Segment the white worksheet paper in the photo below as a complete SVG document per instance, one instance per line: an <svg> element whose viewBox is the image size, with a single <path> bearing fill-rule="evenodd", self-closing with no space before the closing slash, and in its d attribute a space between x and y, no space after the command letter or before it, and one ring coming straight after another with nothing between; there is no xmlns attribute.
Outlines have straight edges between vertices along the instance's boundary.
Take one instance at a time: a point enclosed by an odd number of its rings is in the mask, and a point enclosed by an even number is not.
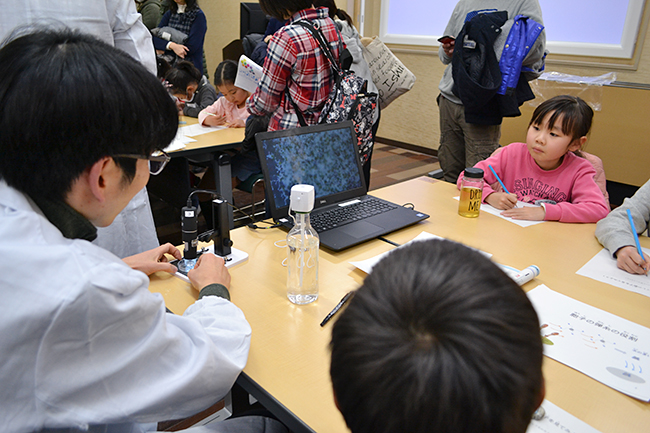
<svg viewBox="0 0 650 433"><path fill-rule="evenodd" d="M650 276L631 274L618 268L616 260L606 249L603 249L581 268L576 273L583 276L602 282L630 291L650 297ZM650 255L650 250L643 248L645 254Z"/></svg>
<svg viewBox="0 0 650 433"><path fill-rule="evenodd" d="M227 128L226 126L204 126L198 123L179 128L179 133L187 138L196 136ZM189 139L192 141L197 141L195 140Z"/></svg>
<svg viewBox="0 0 650 433"><path fill-rule="evenodd" d="M349 263L368 274L376 264L383 258L388 254L395 250L391 250L368 259L360 261L351 262ZM427 232L422 232L410 241L403 245L397 248L410 244L411 242L428 240L431 239L445 239L441 237ZM493 255L482 251L477 250L489 258Z"/></svg>
<svg viewBox="0 0 650 433"><path fill-rule="evenodd" d="M166 152L170 152L178 150L185 148L187 143L197 141L187 136L184 133L182 128L178 128L176 135L170 144L164 149Z"/></svg>
<svg viewBox="0 0 650 433"><path fill-rule="evenodd" d="M263 68L244 55L239 58L237 72L235 80L234 86L244 89L251 93L254 93L263 74Z"/></svg>
<svg viewBox="0 0 650 433"><path fill-rule="evenodd" d="M177 140L176 138L163 150L166 152L171 152L183 149L186 147L186 143L185 143L181 140Z"/></svg>
<svg viewBox="0 0 650 433"><path fill-rule="evenodd" d="M512 218L506 217L501 215L502 210L497 209L490 205L483 202L480 207L480 211L489 213L505 220L513 223L518 225L522 227L526 227L538 224L545 222L546 221L517 220ZM520 201L517 202L517 207L535 207L536 205ZM453 198L459 201L461 196L457 196Z"/></svg>
<svg viewBox="0 0 650 433"><path fill-rule="evenodd" d="M532 420L528 427L526 433L600 433L600 432L579 419L560 408L547 400L543 400L542 407L546 413L542 420Z"/></svg>
<svg viewBox="0 0 650 433"><path fill-rule="evenodd" d="M581 372L612 388L635 398L648 402L650 398L650 329L573 299L553 291L543 284L527 293L540 319L545 355Z"/></svg>

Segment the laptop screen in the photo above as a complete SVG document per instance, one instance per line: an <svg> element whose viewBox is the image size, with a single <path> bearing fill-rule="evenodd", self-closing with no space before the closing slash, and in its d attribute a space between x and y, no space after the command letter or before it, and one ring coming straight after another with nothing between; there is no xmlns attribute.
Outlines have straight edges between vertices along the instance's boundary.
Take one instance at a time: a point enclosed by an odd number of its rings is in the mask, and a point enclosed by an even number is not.
<svg viewBox="0 0 650 433"><path fill-rule="evenodd" d="M355 135L351 122L333 123L257 134L256 139L266 183L267 193L273 217L280 217L274 210L282 209L285 217L289 204L291 186L298 184L306 184L313 185L315 189L315 208L365 194L365 183L359 159Z"/></svg>

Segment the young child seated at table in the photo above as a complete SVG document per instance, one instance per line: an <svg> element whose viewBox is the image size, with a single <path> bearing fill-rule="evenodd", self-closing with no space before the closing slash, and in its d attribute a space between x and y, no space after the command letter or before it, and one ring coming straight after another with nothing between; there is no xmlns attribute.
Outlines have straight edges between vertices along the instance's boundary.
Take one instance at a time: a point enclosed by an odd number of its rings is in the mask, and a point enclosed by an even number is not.
<svg viewBox="0 0 650 433"><path fill-rule="evenodd" d="M587 223L596 222L607 215L609 208L601 191L594 179L596 172L591 163L577 154L585 143L592 123L593 111L582 99L568 95L560 95L545 101L536 108L529 124L526 143L513 143L505 147L502 151L474 165L485 172L485 185L483 189L483 201L503 211L502 215L516 219ZM498 180L490 166L496 173L509 193L492 187ZM517 200L538 205L531 207L516 207ZM463 177L462 173L457 181L459 188Z"/></svg>
<svg viewBox="0 0 650 433"><path fill-rule="evenodd" d="M352 433L425 432L449 433L478 432L524 433L544 395L542 364L543 351L537 315L523 290L484 256L460 244L443 240L420 241L395 250L374 267L332 328L330 371L336 403Z"/></svg>
<svg viewBox="0 0 650 433"><path fill-rule="evenodd" d="M650 269L650 257L645 254L641 257L637 251L635 238L627 214L629 208L636 231L639 235L648 229L650 218L650 181L648 181L630 198L626 198L621 206L612 211L607 217L599 221L596 227L595 235L599 241L617 260L617 264L619 268L633 274L647 274Z"/></svg>
<svg viewBox="0 0 650 433"><path fill-rule="evenodd" d="M223 96L218 99L211 105L202 110L198 116L198 120L201 125L212 126L245 127L246 120L249 116L246 106L246 101L250 95L249 92L234 85L237 74L237 63L232 60L225 60L219 64L215 72L214 84Z"/></svg>
<svg viewBox="0 0 650 433"><path fill-rule="evenodd" d="M166 74L165 79L170 87L170 92L177 100L177 107L179 111L179 115L183 115L191 117L197 117L200 111L214 103L217 99L217 93L215 89L209 82L207 78L189 61L180 61Z"/></svg>

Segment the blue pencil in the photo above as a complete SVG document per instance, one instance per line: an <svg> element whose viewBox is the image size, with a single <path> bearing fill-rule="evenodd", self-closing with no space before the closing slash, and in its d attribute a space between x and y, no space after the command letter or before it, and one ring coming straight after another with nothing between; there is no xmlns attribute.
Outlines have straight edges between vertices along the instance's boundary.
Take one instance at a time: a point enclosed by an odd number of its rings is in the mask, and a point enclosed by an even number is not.
<svg viewBox="0 0 650 433"><path fill-rule="evenodd" d="M641 258L645 261L644 255L641 247L640 244L637 232L629 209L626 209L627 214L630 224L636 245L637 251ZM645 268L644 268L640 265L644 270L645 272Z"/></svg>
<svg viewBox="0 0 650 433"><path fill-rule="evenodd" d="M505 193L510 194L508 190L500 178L495 171L491 165L488 165L489 168L492 172L496 178L499 183L502 187Z"/></svg>

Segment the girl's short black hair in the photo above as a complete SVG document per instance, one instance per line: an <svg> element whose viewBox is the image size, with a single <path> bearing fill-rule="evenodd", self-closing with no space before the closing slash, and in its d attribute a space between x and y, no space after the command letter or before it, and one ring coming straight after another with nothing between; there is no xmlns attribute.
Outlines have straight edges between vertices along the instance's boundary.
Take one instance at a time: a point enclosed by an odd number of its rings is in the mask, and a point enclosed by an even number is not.
<svg viewBox="0 0 650 433"><path fill-rule="evenodd" d="M178 125L178 114L174 103L158 79L127 54L91 36L67 29L59 30L38 30L10 41L0 49L0 176L14 188L32 197L65 198L75 180L88 168L103 157L121 154L149 155L156 150L166 147L174 138ZM136 159L115 158L116 163L123 169L127 182L135 175Z"/></svg>
<svg viewBox="0 0 650 433"><path fill-rule="evenodd" d="M201 72L189 61L184 60L179 62L169 70L164 79L169 83L172 94L179 94L177 93L185 94L187 90L187 86L190 84L198 84L201 82L202 76Z"/></svg>
<svg viewBox="0 0 650 433"><path fill-rule="evenodd" d="M237 75L237 70L238 66L236 62L232 60L228 59L221 62L217 67L215 72L215 76L214 80L215 86L220 86L226 84L234 85L235 80Z"/></svg>
<svg viewBox="0 0 650 433"><path fill-rule="evenodd" d="M288 19L297 12L302 10L312 8L312 0L260 0L259 3L264 13L273 17L281 21Z"/></svg>
<svg viewBox="0 0 650 433"><path fill-rule="evenodd" d="M537 314L523 290L483 255L460 244L443 240L420 241L395 250L375 266L332 328L330 373L336 399L348 426L353 433L426 432L448 433L475 432L524 433L541 398L543 382L542 367L543 351Z"/></svg>
<svg viewBox="0 0 650 433"><path fill-rule="evenodd" d="M561 129L564 134L571 136L572 141L588 135L591 127L594 113L592 109L585 101L578 97L570 95L559 95L542 102L534 111L529 126L534 125L540 125L544 120L546 116L550 114L548 128L552 129L557 121L561 118Z"/></svg>

